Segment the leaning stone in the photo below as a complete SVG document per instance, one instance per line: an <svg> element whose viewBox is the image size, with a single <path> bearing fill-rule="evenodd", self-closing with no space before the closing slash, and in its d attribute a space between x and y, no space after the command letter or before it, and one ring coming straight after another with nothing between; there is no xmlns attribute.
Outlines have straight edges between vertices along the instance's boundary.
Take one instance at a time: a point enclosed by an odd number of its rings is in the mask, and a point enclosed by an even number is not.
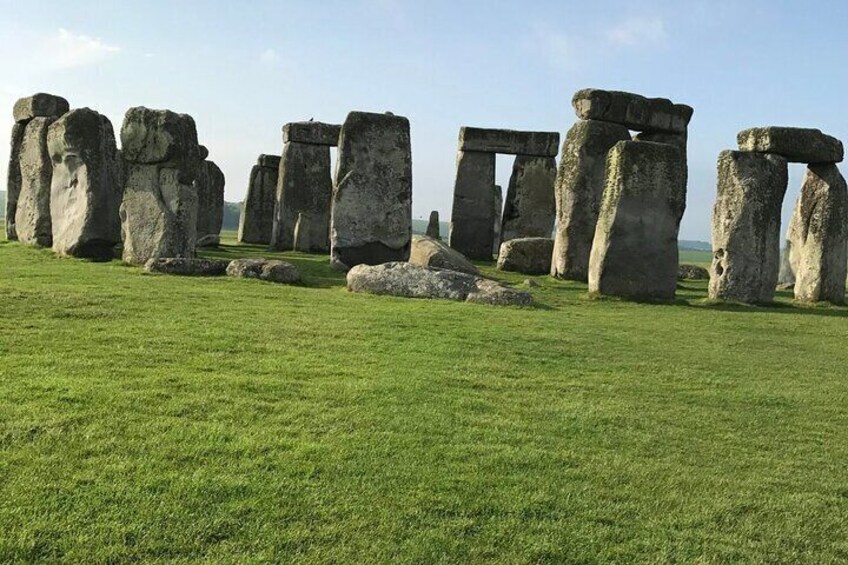
<svg viewBox="0 0 848 565"><path fill-rule="evenodd" d="M341 129L341 125L310 121L308 122L294 122L285 124L283 128L283 144L290 142L329 146L337 146Z"/></svg>
<svg viewBox="0 0 848 565"><path fill-rule="evenodd" d="M708 280L710 277L709 270L700 266L685 264L678 265L678 274L677 276L678 280Z"/></svg>
<svg viewBox="0 0 848 565"><path fill-rule="evenodd" d="M338 268L349 268L362 263L377 264L389 261L405 261L409 258L412 230L412 164L409 122L407 118L386 114L351 112L346 119L340 135L332 208L331 243L331 263Z"/></svg>
<svg viewBox="0 0 848 565"><path fill-rule="evenodd" d="M220 244L220 234L223 224L225 181L225 177L222 171L214 162L206 160L202 162L196 183L198 202L196 245L198 247L216 246Z"/></svg>
<svg viewBox="0 0 848 565"><path fill-rule="evenodd" d="M478 269L460 253L452 249L442 242L430 237L417 235L413 235L409 263L421 266L444 269L478 275Z"/></svg>
<svg viewBox="0 0 848 565"><path fill-rule="evenodd" d="M630 132L625 126L593 120L584 120L576 123L567 134L562 149L555 190L557 213L556 236L551 268L551 275L557 278L587 282L588 278L589 261L606 175L606 162L609 151L619 141L630 140Z"/></svg>
<svg viewBox="0 0 848 565"><path fill-rule="evenodd" d="M710 299L757 303L770 302L773 298L779 272L780 234L781 208L788 181L788 168L786 159L777 155L730 151L723 151L718 158L717 198L714 206L712 224L713 257L709 294Z"/></svg>
<svg viewBox="0 0 848 565"><path fill-rule="evenodd" d="M185 171L187 177L191 177L188 182L192 180L201 161L201 152L194 119L186 114L178 114L169 110L155 110L142 107L133 107L128 110L125 116L121 131L122 156L126 161L138 164L167 164L171 167Z"/></svg>
<svg viewBox="0 0 848 565"><path fill-rule="evenodd" d="M738 146L741 151L771 153L783 156L790 162L811 163L834 163L841 162L844 157L843 145L841 141L816 129L785 127L763 127L743 130L737 136Z"/></svg>
<svg viewBox="0 0 848 565"><path fill-rule="evenodd" d="M187 276L224 276L231 261L215 259L187 258L162 258L150 258L144 265L145 272L164 274Z"/></svg>
<svg viewBox="0 0 848 565"><path fill-rule="evenodd" d="M14 227L18 239L23 243L45 247L52 246L52 230L50 200L53 166L47 148L47 136L48 128L56 119L48 117L35 117L26 126L20 149L19 163L21 175L21 186L16 206Z"/></svg>
<svg viewBox="0 0 848 565"><path fill-rule="evenodd" d="M799 237L791 242L799 255L794 297L799 301L812 302L826 301L836 304L843 304L845 300L846 274L848 274L848 185L835 164L810 165L807 171L801 191L799 207Z"/></svg>
<svg viewBox="0 0 848 565"><path fill-rule="evenodd" d="M493 188L494 195L493 210L493 244L492 255L497 256L499 252L502 236L501 232L503 215L503 191L501 185L494 185Z"/></svg>
<svg viewBox="0 0 848 565"><path fill-rule="evenodd" d="M290 263L278 260L252 259L239 259L231 261L225 272L229 276L245 278L253 278L275 283L292 284L300 282L301 278L300 274L296 267Z"/></svg>
<svg viewBox="0 0 848 565"><path fill-rule="evenodd" d="M572 103L578 117L584 120L597 120L619 124L636 131L685 133L694 110L689 106L675 103L663 98L648 98L632 93L591 89L584 89L575 93Z"/></svg>
<svg viewBox="0 0 848 565"><path fill-rule="evenodd" d="M554 227L556 209L554 188L557 172L556 160L551 157L534 157L519 155L514 162L512 174L510 178L502 220L501 239L507 241L516 238L550 238Z"/></svg>
<svg viewBox="0 0 848 565"><path fill-rule="evenodd" d="M438 211L434 210L430 213L428 224L426 231L426 235L431 238L436 239L440 239L440 226L439 215Z"/></svg>
<svg viewBox="0 0 848 565"><path fill-rule="evenodd" d="M495 197L493 188L495 185L495 154L471 151L460 151L458 154L449 237L449 246L472 260L492 260Z"/></svg>
<svg viewBox="0 0 848 565"><path fill-rule="evenodd" d="M69 111L69 104L67 100L62 97L45 93L38 93L32 96L18 99L14 105L13 114L15 122L26 122L36 117L45 117L58 118Z"/></svg>
<svg viewBox="0 0 848 565"><path fill-rule="evenodd" d="M391 262L374 266L361 264L351 269L347 275L347 288L352 292L386 295L409 298L436 298L495 305L513 305L528 306L532 304L532 297L527 293L504 286L496 282L465 273L419 266L408 263Z"/></svg>
<svg viewBox="0 0 848 565"><path fill-rule="evenodd" d="M605 188L589 263L589 292L635 299L673 299L675 295L678 264L678 231L686 201L685 166L681 150L673 145L633 141L620 141L609 153Z"/></svg>
<svg viewBox="0 0 848 565"><path fill-rule="evenodd" d="M238 233L238 241L242 243L269 244L272 238L279 168L274 166L263 166L264 163L273 165L275 157L279 165L279 157L267 155L260 155L257 164L252 168L247 193L241 211Z"/></svg>
<svg viewBox="0 0 848 565"><path fill-rule="evenodd" d="M550 273L551 267L551 260L554 244L553 240L549 238L532 237L513 239L503 242L501 246L497 264L498 270L516 272L529 275L538 275Z"/></svg>
<svg viewBox="0 0 848 565"><path fill-rule="evenodd" d="M7 183L5 209L5 229L7 240L17 240L17 233L15 227L15 216L22 183L20 163L20 156L26 125L25 123L15 123L12 127L10 155L7 173Z"/></svg>
<svg viewBox="0 0 848 565"><path fill-rule="evenodd" d="M121 228L119 211L122 195L121 166L112 123L104 116L86 107L66 113L48 128L47 145L53 165L50 202L52 225L53 249L57 254L101 260L112 260L114 247L121 242Z"/></svg>
<svg viewBox="0 0 848 565"><path fill-rule="evenodd" d="M519 155L550 157L555 157L557 153L559 144L559 132L531 132L511 130L468 127L461 127L459 137L459 151L471 151Z"/></svg>

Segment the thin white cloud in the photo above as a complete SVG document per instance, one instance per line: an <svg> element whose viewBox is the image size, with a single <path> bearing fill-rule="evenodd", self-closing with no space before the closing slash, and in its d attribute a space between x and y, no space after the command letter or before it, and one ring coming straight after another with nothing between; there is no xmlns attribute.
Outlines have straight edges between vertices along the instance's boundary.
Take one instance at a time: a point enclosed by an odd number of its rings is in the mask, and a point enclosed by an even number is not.
<svg viewBox="0 0 848 565"><path fill-rule="evenodd" d="M648 45L661 43L665 39L666 35L663 21L659 18L651 18L635 17L624 21L607 31L605 36L612 44L627 46Z"/></svg>
<svg viewBox="0 0 848 565"><path fill-rule="evenodd" d="M575 40L571 37L545 24L535 24L531 31L531 46L533 50L539 52L552 66L563 69L571 69L577 64L577 54L578 50L575 46Z"/></svg>
<svg viewBox="0 0 848 565"><path fill-rule="evenodd" d="M268 48L260 54L259 58L260 62L264 65L271 66L275 65L279 62L280 58L279 54L276 50L272 48Z"/></svg>
<svg viewBox="0 0 848 565"><path fill-rule="evenodd" d="M102 39L74 33L64 28L61 28L47 39L44 51L47 56L46 61L48 65L55 69L69 69L99 63L112 57L121 51L120 47L106 43Z"/></svg>

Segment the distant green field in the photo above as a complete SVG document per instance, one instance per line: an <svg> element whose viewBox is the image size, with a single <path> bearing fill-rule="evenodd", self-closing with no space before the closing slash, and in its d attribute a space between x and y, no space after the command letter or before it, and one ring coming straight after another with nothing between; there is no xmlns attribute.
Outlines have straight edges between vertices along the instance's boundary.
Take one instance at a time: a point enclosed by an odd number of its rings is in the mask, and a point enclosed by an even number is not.
<svg viewBox="0 0 848 565"><path fill-rule="evenodd" d="M684 264L690 264L699 265L709 269L712 261L712 253L708 251L698 251L685 249L681 249L679 253L679 263Z"/></svg>

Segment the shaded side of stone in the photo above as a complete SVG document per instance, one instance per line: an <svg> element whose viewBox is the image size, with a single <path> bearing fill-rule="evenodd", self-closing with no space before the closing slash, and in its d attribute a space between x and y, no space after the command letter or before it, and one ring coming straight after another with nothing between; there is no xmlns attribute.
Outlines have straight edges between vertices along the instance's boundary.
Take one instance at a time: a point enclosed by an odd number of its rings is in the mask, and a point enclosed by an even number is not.
<svg viewBox="0 0 848 565"><path fill-rule="evenodd" d="M500 249L497 265L498 270L516 272L529 275L536 275L549 274L551 267L551 260L554 243L552 239L539 237L513 239L503 242Z"/></svg>
<svg viewBox="0 0 848 565"><path fill-rule="evenodd" d="M439 214L437 210L433 210L430 214L426 231L426 235L434 239L440 239L440 225Z"/></svg>
<svg viewBox="0 0 848 565"><path fill-rule="evenodd" d="M501 233L503 216L504 199L502 187L499 185L494 185L493 188L494 195L493 210L493 244L492 255L497 256L500 248L502 237Z"/></svg>
<svg viewBox="0 0 848 565"><path fill-rule="evenodd" d="M202 162L196 184L198 199L197 230L197 247L216 246L220 243L220 234L223 222L225 183L225 177L222 171L214 162L206 160Z"/></svg>
<svg viewBox="0 0 848 565"><path fill-rule="evenodd" d="M70 108L67 100L62 97L46 93L37 93L37 94L17 100L14 105L13 112L14 119L16 123L27 122L36 117L46 117L57 118L68 112Z"/></svg>
<svg viewBox="0 0 848 565"><path fill-rule="evenodd" d="M471 151L459 151L457 158L457 168L454 191L449 237L449 246L472 260L491 260L494 236L494 214L495 200L493 188L495 184L495 154Z"/></svg>
<svg viewBox="0 0 848 565"><path fill-rule="evenodd" d="M502 218L501 239L507 241L516 238L550 238L554 225L556 212L555 193L554 187L557 173L557 167L555 159L551 157L535 157L519 155L515 159L509 184Z"/></svg>
<svg viewBox="0 0 848 565"><path fill-rule="evenodd" d="M552 157L556 156L559 144L559 132L531 132L511 130L468 127L461 127L459 137L459 151L470 151L533 156Z"/></svg>
<svg viewBox="0 0 848 565"><path fill-rule="evenodd" d="M263 167L257 164L251 170L248 189L241 211L238 233L238 241L242 243L265 244L270 244L272 238L278 178L279 169L270 167Z"/></svg>
<svg viewBox="0 0 848 565"><path fill-rule="evenodd" d="M52 227L50 205L50 197L53 168L47 147L47 135L48 129L55 119L48 117L35 117L26 126L21 144L19 164L21 177L21 186L16 206L14 228L18 239L23 243L45 247L52 246Z"/></svg>
<svg viewBox="0 0 848 565"><path fill-rule="evenodd" d="M19 122L12 125L10 155L7 173L7 181L5 213L5 232L7 240L17 240L17 233L15 227L15 218L22 182L20 164L20 154L27 122Z"/></svg>
<svg viewBox="0 0 848 565"><path fill-rule="evenodd" d="M341 125L310 121L308 122L294 122L285 124L283 128L283 144L290 142L312 144L328 146L337 146L341 129Z"/></svg>

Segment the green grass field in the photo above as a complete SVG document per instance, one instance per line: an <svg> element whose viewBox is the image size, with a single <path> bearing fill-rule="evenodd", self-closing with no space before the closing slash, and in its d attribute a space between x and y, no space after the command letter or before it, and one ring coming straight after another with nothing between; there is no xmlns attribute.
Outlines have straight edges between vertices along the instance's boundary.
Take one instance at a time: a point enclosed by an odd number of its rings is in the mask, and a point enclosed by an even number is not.
<svg viewBox="0 0 848 565"><path fill-rule="evenodd" d="M840 563L848 562L848 329L846 308L799 308L785 292L772 308L706 305L704 283L682 283L677 303L660 305L588 299L585 286L537 276L536 308L526 309L349 294L323 257L226 245L212 256L283 256L301 267L306 285L291 287L231 278L199 279L146 275L139 268L55 258L52 253L2 241L0 252L0 562L145 563ZM527 277L503 275L486 266L486 273L518 286Z"/></svg>

